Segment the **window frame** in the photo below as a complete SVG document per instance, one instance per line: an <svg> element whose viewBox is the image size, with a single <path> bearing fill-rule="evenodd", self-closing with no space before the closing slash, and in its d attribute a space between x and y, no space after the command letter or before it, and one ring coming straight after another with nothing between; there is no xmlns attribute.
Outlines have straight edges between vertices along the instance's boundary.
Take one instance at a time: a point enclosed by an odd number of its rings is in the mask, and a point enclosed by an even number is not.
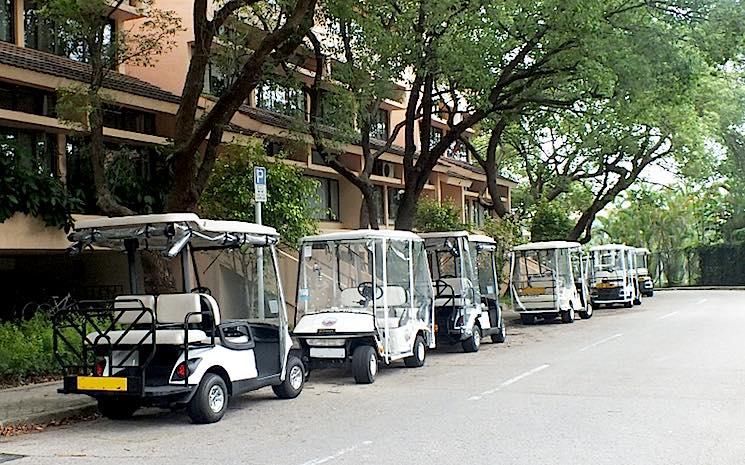
<svg viewBox="0 0 745 465"><path fill-rule="evenodd" d="M317 193L325 186L325 196L320 196L321 212L314 216L315 220L327 222L340 222L340 185L339 180L320 176L307 175L307 177L316 181L320 184L317 189ZM331 186L335 184L335 193ZM335 204L332 198L335 197Z"/></svg>

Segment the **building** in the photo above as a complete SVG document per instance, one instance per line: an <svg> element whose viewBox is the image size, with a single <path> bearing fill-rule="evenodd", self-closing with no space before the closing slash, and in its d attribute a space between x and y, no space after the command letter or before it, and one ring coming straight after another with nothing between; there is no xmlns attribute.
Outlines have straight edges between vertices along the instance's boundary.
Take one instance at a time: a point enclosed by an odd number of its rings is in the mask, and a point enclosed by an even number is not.
<svg viewBox="0 0 745 465"><path fill-rule="evenodd" d="M35 0L0 0L0 147L11 142L31 155L37 164L72 187L78 187L85 165L79 138L85 135L85 125L60 122L55 111L56 91L86 82L89 71L85 55L75 44L64 44L55 33L55 27L37 17ZM193 39L191 4L180 0L158 0L158 8L175 10L183 20L184 30L178 33L175 49L157 58L155 67L121 66L107 77L104 88L111 101L106 108L104 135L110 147L130 151L140 174L150 176L158 167L157 146L166 144L175 131L174 118L190 57L190 44ZM76 287L86 288L85 297L93 297L118 292L126 281L101 278L111 274L101 268L107 261L99 258L74 260L72 265L62 254L67 245L64 232L44 226L40 220L17 214L0 225L0 278L14 290L16 303L30 300L30 296L62 294L71 286L71 276ZM267 82L260 85L232 120L231 130L225 132L224 141L237 143L248 134L265 138L270 154L287 140L295 118L294 112L307 108L307 98L302 90ZM318 179L321 205L321 231L358 228L362 198L356 188L323 164L307 138L305 144L291 154L289 162L302 167L306 175ZM485 174L470 164L462 147L453 147L448 156L435 166L424 195L441 201L450 200L460 207L464 219L478 225L483 222L484 212L477 198L485 189ZM392 227L397 207L398 192L403 186L402 148L394 144L382 157L373 177L381 192L382 227ZM406 92L401 92L401 100L387 100L380 110L376 130L378 139L387 139L390 130L404 117ZM115 30L141 20L131 0L122 4L113 16L111 27ZM350 143L343 148L342 160L354 169L361 169L361 148ZM210 104L210 95L219 92L220 76L211 72L205 83L204 107ZM503 201L510 203L510 189L516 184L508 179L500 179ZM285 276L286 288L292 289L294 270L289 253ZM435 118L433 133L441 134L447 129L444 121ZM300 73L309 85L313 75L312 69L301 69ZM403 132L395 143L403 145ZM42 253L45 260L35 260Z"/></svg>

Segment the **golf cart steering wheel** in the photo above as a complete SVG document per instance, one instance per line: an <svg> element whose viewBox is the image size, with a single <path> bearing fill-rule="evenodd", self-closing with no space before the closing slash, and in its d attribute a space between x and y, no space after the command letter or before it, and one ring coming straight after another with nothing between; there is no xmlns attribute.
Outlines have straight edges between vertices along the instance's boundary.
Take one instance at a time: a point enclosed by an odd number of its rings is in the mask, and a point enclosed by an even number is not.
<svg viewBox="0 0 745 465"><path fill-rule="evenodd" d="M368 301L374 298L379 300L383 295L383 289L379 286L375 285L375 287L372 282L362 282L358 285L357 289L360 295L367 301ZM373 287L376 290L373 293Z"/></svg>
<svg viewBox="0 0 745 465"><path fill-rule="evenodd" d="M189 292L194 293L199 293L206 294L211 296L212 292L210 288L203 286L199 286L194 288Z"/></svg>

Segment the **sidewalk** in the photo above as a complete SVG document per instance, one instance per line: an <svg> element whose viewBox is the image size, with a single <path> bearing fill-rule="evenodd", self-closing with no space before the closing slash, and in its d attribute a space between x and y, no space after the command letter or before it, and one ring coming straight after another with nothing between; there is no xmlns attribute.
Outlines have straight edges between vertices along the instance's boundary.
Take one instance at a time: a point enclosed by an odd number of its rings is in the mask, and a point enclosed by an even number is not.
<svg viewBox="0 0 745 465"><path fill-rule="evenodd" d="M14 426L26 424L42 424L84 414L92 413L95 409L95 401L86 395L64 395L57 393L57 389L61 387L61 382L57 381L0 390L0 427Z"/></svg>

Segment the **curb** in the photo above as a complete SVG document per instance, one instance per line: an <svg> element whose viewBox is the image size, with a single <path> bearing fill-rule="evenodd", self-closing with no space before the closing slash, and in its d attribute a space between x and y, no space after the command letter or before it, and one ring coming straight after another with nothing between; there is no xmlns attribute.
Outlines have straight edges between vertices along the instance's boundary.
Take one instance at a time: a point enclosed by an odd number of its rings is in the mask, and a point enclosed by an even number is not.
<svg viewBox="0 0 745 465"><path fill-rule="evenodd" d="M87 404L73 406L25 415L21 417L0 419L0 430L3 428L24 426L29 425L43 425L56 422L59 422L76 417L92 415L97 412L97 406L93 403L85 403Z"/></svg>

